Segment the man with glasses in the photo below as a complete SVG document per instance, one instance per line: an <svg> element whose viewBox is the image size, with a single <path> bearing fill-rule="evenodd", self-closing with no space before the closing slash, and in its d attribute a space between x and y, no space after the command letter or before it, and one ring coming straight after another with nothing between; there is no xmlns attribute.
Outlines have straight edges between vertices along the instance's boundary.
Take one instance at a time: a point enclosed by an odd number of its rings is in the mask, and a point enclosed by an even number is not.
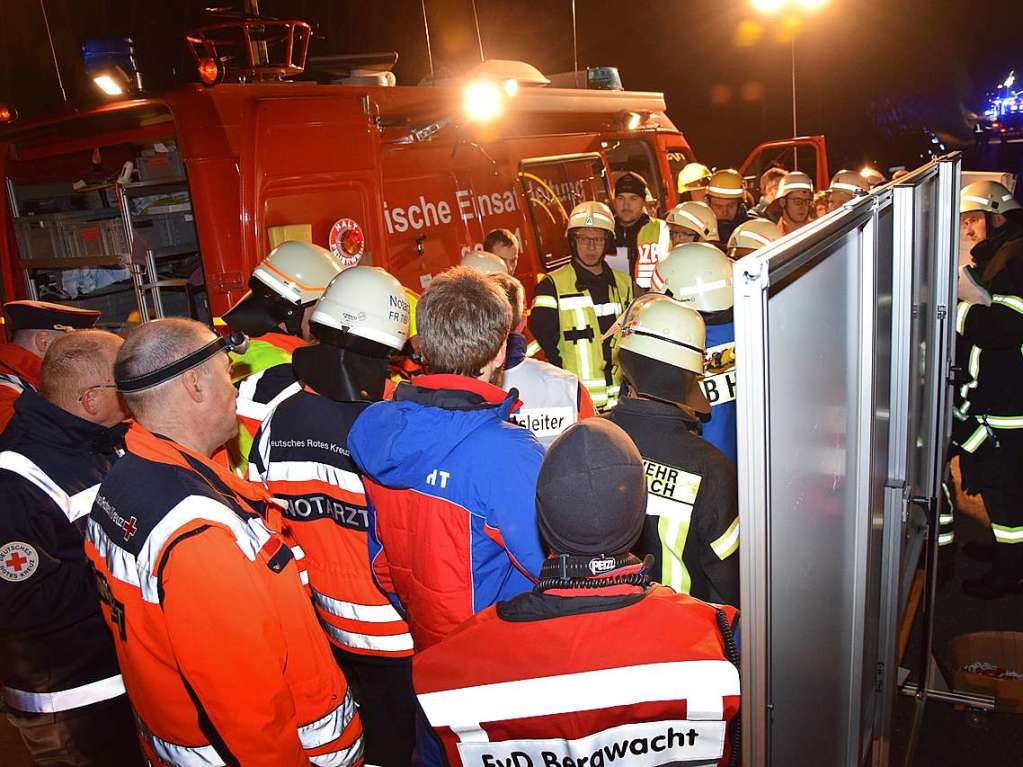
<svg viewBox="0 0 1023 767"><path fill-rule="evenodd" d="M14 404L14 414L0 442L0 496L5 500L0 522L0 658L0 684L9 713L36 765L143 765L113 645L100 611L96 583L84 556L84 532L96 490L110 468L125 428L121 423L125 416L113 382L113 360L123 341L116 335L99 330L83 330L58 336L50 345L42 361L39 391L27 387Z"/></svg>
<svg viewBox="0 0 1023 767"><path fill-rule="evenodd" d="M547 275L537 286L529 321L529 329L543 350L548 361L577 375L589 392L594 405L599 410L610 409L617 401L621 374L612 364L612 351L617 335L608 332L633 298L632 282L628 275L611 270L605 262L605 256L614 247L615 219L610 209L604 203L589 201L576 206L569 217L566 230L571 261Z"/></svg>
<svg viewBox="0 0 1023 767"><path fill-rule="evenodd" d="M38 388L40 381L40 369L43 357L50 344L69 330L92 328L100 316L99 311L40 301L20 300L9 302L3 306L8 343L0 343L0 432L12 417L14 402L26 388Z"/></svg>
<svg viewBox="0 0 1023 767"><path fill-rule="evenodd" d="M778 222L778 229L784 235L796 230L810 221L813 208L814 191L813 182L807 174L796 170L785 175L779 184L776 202L780 215Z"/></svg>

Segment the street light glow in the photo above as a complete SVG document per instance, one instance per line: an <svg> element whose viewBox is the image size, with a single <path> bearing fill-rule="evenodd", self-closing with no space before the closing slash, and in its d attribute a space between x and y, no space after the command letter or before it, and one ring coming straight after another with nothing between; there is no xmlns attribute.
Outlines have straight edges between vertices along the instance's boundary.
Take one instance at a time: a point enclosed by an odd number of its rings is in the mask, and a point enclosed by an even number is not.
<svg viewBox="0 0 1023 767"><path fill-rule="evenodd" d="M788 0L752 0L752 6L754 10L760 13L771 15L778 13L783 10L788 3Z"/></svg>
<svg viewBox="0 0 1023 767"><path fill-rule="evenodd" d="M796 0L795 5L801 10L809 12L817 11L824 7L828 2L828 0Z"/></svg>
<svg viewBox="0 0 1023 767"><path fill-rule="evenodd" d="M96 86L104 93L111 96L116 96L123 95L124 91L122 87L115 81L111 75L107 74L102 74L93 78Z"/></svg>

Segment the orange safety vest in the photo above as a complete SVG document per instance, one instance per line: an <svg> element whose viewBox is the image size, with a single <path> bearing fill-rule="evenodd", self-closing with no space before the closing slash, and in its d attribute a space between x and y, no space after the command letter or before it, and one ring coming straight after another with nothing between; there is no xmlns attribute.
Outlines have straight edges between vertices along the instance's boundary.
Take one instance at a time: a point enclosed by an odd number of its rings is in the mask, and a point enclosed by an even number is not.
<svg viewBox="0 0 1023 767"><path fill-rule="evenodd" d="M27 385L37 389L40 383L42 358L13 343L2 343L0 347L0 433L6 427L14 413L14 403Z"/></svg>
<svg viewBox="0 0 1023 767"><path fill-rule="evenodd" d="M86 553L97 573L104 617L114 637L118 660L147 757L155 767L194 767L235 763L253 767L304 765L358 765L362 763L362 726L344 676L337 667L302 586L292 552L279 535L280 512L264 511L274 503L262 487L243 481L205 457L133 424L126 437L127 454L118 460L99 489L88 524Z"/></svg>
<svg viewBox="0 0 1023 767"><path fill-rule="evenodd" d="M362 479L347 450L348 429L368 403L336 402L307 389L291 396L280 403L258 431L249 463L250 480L263 482L274 496L287 502L286 518L290 539L299 546L308 575L313 602L328 637L335 646L352 653L387 658L411 657L414 644L407 625L374 580L370 568L367 534L367 505Z"/></svg>

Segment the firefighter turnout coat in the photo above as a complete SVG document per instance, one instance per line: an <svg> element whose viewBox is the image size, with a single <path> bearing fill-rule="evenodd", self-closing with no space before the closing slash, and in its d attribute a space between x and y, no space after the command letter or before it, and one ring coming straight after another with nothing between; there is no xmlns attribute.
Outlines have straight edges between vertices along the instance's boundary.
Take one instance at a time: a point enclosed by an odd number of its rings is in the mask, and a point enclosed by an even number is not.
<svg viewBox="0 0 1023 767"><path fill-rule="evenodd" d="M553 271L538 283L529 319L529 329L544 352L547 361L575 374L589 391L594 406L599 410L609 409L617 400L621 382L621 373L612 361L617 335L602 339L633 299L632 282L628 275L610 269L606 265L599 275L570 263Z"/></svg>
<svg viewBox="0 0 1023 767"><path fill-rule="evenodd" d="M489 608L462 625L449 638L414 657L414 684L422 710L442 744L447 764L470 767L525 766L621 767L641 765L726 764L731 750L730 731L739 708L739 673L726 652L735 657L730 625L736 613L730 608L717 608L657 585L646 588L630 586L524 594Z"/></svg>
<svg viewBox="0 0 1023 767"><path fill-rule="evenodd" d="M308 572L314 606L330 641L343 651L382 658L400 658L412 655L413 645L407 625L372 578L367 540L368 514L362 479L347 449L347 437L352 424L369 404L362 402L336 402L306 389L288 397L276 407L257 433L249 465L250 479L263 482L274 496L288 503L284 514L292 541L298 545Z"/></svg>
<svg viewBox="0 0 1023 767"><path fill-rule="evenodd" d="M638 556L653 555L655 578L676 591L713 602L739 605L739 571L738 554L739 528L736 473L734 466L721 451L694 433L698 422L675 405L644 399L624 398L607 417L633 439L643 458L648 490L647 516L642 535L634 551Z"/></svg>
<svg viewBox="0 0 1023 767"><path fill-rule="evenodd" d="M148 759L159 767L240 764L248 766L319 765L357 765L362 763L361 725L354 702L302 586L292 552L277 533L281 519L264 488L241 480L205 457L135 425L126 436L127 454L118 460L99 489L89 522L86 551L98 575L104 615L114 638L122 673Z"/></svg>

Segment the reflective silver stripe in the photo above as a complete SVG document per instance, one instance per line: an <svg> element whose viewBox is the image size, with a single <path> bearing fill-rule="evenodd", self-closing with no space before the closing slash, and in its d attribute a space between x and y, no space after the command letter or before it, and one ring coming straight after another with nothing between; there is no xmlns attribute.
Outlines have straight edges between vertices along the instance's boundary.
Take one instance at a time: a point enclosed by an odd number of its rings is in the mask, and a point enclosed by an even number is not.
<svg viewBox="0 0 1023 767"><path fill-rule="evenodd" d="M577 310L594 307L592 299L589 295L579 295L560 298L559 307L563 311Z"/></svg>
<svg viewBox="0 0 1023 767"><path fill-rule="evenodd" d="M107 678L66 690L40 693L24 691L8 687L2 687L2 694L5 701L10 707L22 712L39 713L55 713L69 710L111 699L125 693L124 683L120 674Z"/></svg>
<svg viewBox="0 0 1023 767"><path fill-rule="evenodd" d="M139 570L136 558L113 541L95 519L90 518L87 523L87 538L94 546L101 557L105 560L107 568L113 577L122 582L146 592L141 587ZM150 580L153 576L147 573L143 577ZM155 584L149 589L155 591Z"/></svg>
<svg viewBox="0 0 1023 767"><path fill-rule="evenodd" d="M346 692L344 699L341 704L324 716L313 722L298 727L298 736L303 748L308 749L314 749L325 746L340 737L355 715L356 708L350 689Z"/></svg>
<svg viewBox="0 0 1023 767"><path fill-rule="evenodd" d="M722 709L722 697L739 695L739 676L736 667L727 661L704 660L656 663L534 678L418 694L420 704L432 727L470 728L481 723L585 711L657 701L687 700L687 718L702 718L701 712Z"/></svg>
<svg viewBox="0 0 1023 767"><path fill-rule="evenodd" d="M992 530L997 543L1010 544L1023 543L1023 526L1015 527L1011 527L992 523Z"/></svg>
<svg viewBox="0 0 1023 767"><path fill-rule="evenodd" d="M992 295L992 303L1004 306L1017 312L1023 314L1023 300L1016 296L1010 295Z"/></svg>
<svg viewBox="0 0 1023 767"><path fill-rule="evenodd" d="M701 235L706 235L708 228L698 217L693 214L683 210L676 210L673 215L680 216L688 220L694 225L692 230ZM675 224L678 226L683 226L685 225Z"/></svg>
<svg viewBox="0 0 1023 767"><path fill-rule="evenodd" d="M225 762L212 745L206 745L190 747L173 743L157 736L141 721L136 712L135 718L138 730L142 737L147 740L160 759L173 767L225 767Z"/></svg>
<svg viewBox="0 0 1023 767"><path fill-rule="evenodd" d="M980 417L992 428L997 429L1018 429L1023 428L1023 416L1002 416L988 415Z"/></svg>
<svg viewBox="0 0 1023 767"><path fill-rule="evenodd" d="M966 452L973 453L980 447L987 438L987 431L983 425L981 425L975 430L971 436L964 441L961 446Z"/></svg>
<svg viewBox="0 0 1023 767"><path fill-rule="evenodd" d="M354 764L363 756L364 746L363 736L361 736L347 748L332 752L308 757L311 763L317 767L347 767ZM371 767L368 764L364 767Z"/></svg>
<svg viewBox="0 0 1023 767"><path fill-rule="evenodd" d="M813 191L813 185L806 182L792 182L785 185L787 191L802 190Z"/></svg>
<svg viewBox="0 0 1023 767"><path fill-rule="evenodd" d="M534 309L538 307L545 308L557 309L558 305L557 300L555 297L544 295L536 295L534 299L533 305Z"/></svg>
<svg viewBox="0 0 1023 767"><path fill-rule="evenodd" d="M392 635L375 635L346 631L330 624L321 622L322 627L337 643L357 649L394 653L399 652L406 652L414 649L414 645L411 635L407 633Z"/></svg>
<svg viewBox="0 0 1023 767"><path fill-rule="evenodd" d="M287 481L291 482L316 481L325 483L355 494L364 495L364 487L358 474L331 465L313 461L269 461L266 470L263 474L263 481L268 482Z"/></svg>
<svg viewBox="0 0 1023 767"><path fill-rule="evenodd" d="M707 186L708 193L728 198L741 198L743 195L743 189L737 189L727 188L712 186Z"/></svg>
<svg viewBox="0 0 1023 767"><path fill-rule="evenodd" d="M0 386L4 386L12 389L19 394L25 390L25 386L21 379L14 376L4 375L0 375Z"/></svg>
<svg viewBox="0 0 1023 767"><path fill-rule="evenodd" d="M955 535L953 531L952 532L939 534L938 543L939 546L943 546L953 543Z"/></svg>
<svg viewBox="0 0 1023 767"><path fill-rule="evenodd" d="M673 294L680 296L690 296L699 295L727 287L728 282L724 279L705 283L701 282L695 285L684 288L680 288L677 292L673 291Z"/></svg>
<svg viewBox="0 0 1023 767"><path fill-rule="evenodd" d="M254 393L254 384L252 395L245 397L241 395L241 384L239 390L239 396L237 400L237 415L257 420L261 423L266 419L281 402L302 390L302 384L295 382L285 388L267 403L256 402L252 397ZM248 378L242 381L242 385L249 383ZM255 378L262 373L249 377Z"/></svg>
<svg viewBox="0 0 1023 767"><path fill-rule="evenodd" d="M854 184L850 184L839 182L831 183L830 190L840 190L849 192L855 194L862 191L862 188Z"/></svg>
<svg viewBox="0 0 1023 767"><path fill-rule="evenodd" d="M617 316L621 311L621 305L617 302L611 302L609 303L599 304L592 306L597 317L610 316Z"/></svg>
<svg viewBox="0 0 1023 767"><path fill-rule="evenodd" d="M963 194L960 199L966 200L980 204L985 205L990 205L991 201L987 198L979 196Z"/></svg>
<svg viewBox="0 0 1023 767"><path fill-rule="evenodd" d="M49 497L71 522L89 513L91 509L99 487L98 483L80 492L69 495L37 465L25 456L14 451L2 451L0 455L0 469L5 469L17 474L34 485Z"/></svg>
<svg viewBox="0 0 1023 767"><path fill-rule="evenodd" d="M769 245L771 241L766 237L756 232L748 230L743 230L738 233L736 247L756 247ZM756 245L748 245L742 242L747 238L753 241Z"/></svg>
<svg viewBox="0 0 1023 767"><path fill-rule="evenodd" d="M315 603L326 612L340 618L370 623L383 623L401 621L401 617L391 604L373 605L364 605L335 599L313 589L313 598Z"/></svg>
<svg viewBox="0 0 1023 767"><path fill-rule="evenodd" d="M726 559L738 549L739 539L739 521L737 517L725 532L717 539L710 544L711 548L720 560Z"/></svg>

